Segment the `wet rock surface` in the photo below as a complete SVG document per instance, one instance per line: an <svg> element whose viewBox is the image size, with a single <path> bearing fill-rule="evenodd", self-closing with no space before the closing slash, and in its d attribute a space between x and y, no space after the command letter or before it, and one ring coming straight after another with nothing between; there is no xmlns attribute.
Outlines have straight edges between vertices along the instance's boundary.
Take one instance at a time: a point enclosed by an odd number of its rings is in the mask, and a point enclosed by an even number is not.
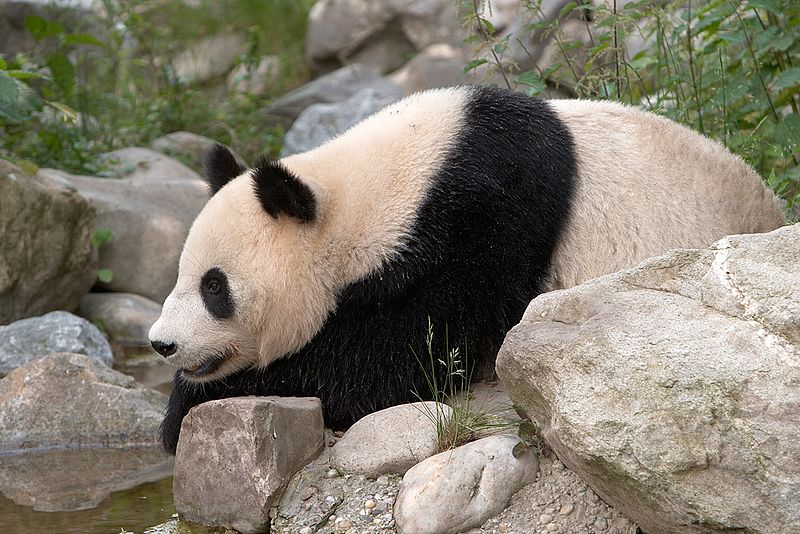
<svg viewBox="0 0 800 534"><path fill-rule="evenodd" d="M57 309L75 310L80 299L91 287L96 277L95 266L92 260L90 240L96 213L90 204L73 190L42 176L31 176L5 160L0 160L0 198L2 202L0 213L0 315L0 325Z"/></svg>
<svg viewBox="0 0 800 534"><path fill-rule="evenodd" d="M145 347L149 345L148 331L161 314L161 305L142 296L128 293L89 293L82 298L80 303L79 312L82 316L96 324L101 325L104 331L115 343ZM76 350L65 350L57 350L57 352L81 352Z"/></svg>
<svg viewBox="0 0 800 534"><path fill-rule="evenodd" d="M139 294L161 304L174 286L177 276L179 256L191 223L208 200L207 184L199 179L192 179L182 174L145 177L134 174L133 178L114 179L79 176L52 169L42 169L39 173L74 188L94 206L97 212L95 227L111 229L111 241L102 245L99 251L99 266L111 270L113 274L112 281L97 284L105 290ZM167 157L159 154L159 159Z"/></svg>
<svg viewBox="0 0 800 534"><path fill-rule="evenodd" d="M401 405L385 409L366 416L353 424L332 449L332 460L334 467L345 473L358 474L373 478L386 474L402 474L421 461L434 455L438 450L436 422L437 413L442 418L450 417L451 407L433 402L425 402Z"/></svg>
<svg viewBox="0 0 800 534"><path fill-rule="evenodd" d="M456 533L477 526L503 510L514 493L535 479L538 468L538 457L534 451L527 450L515 458L511 451L520 440L512 436L494 436L481 439L427 459L411 468L404 476L394 509L398 532L418 534L429 533L434 534Z"/></svg>
<svg viewBox="0 0 800 534"><path fill-rule="evenodd" d="M540 296L531 303L521 323L510 332L498 358L497 371L515 401L532 417L559 458L592 486L601 497L650 532L702 532L710 528L759 532L794 531L800 529L800 421L798 417L800 368L800 224L759 235L728 236L706 250L681 250L647 260L637 267L585 283L577 287Z"/></svg>
<svg viewBox="0 0 800 534"><path fill-rule="evenodd" d="M359 91L349 98L341 102L328 104L315 104L310 106L303 111L286 134L281 152L281 157L310 150L319 146L386 106L398 100L397 95L393 93L388 95L375 88L366 88Z"/></svg>
<svg viewBox="0 0 800 534"><path fill-rule="evenodd" d="M144 483L162 479L171 473L173 460L158 447L127 449L93 448L77 450L60 450L37 453L20 454L0 456L0 492L17 504L31 507L35 510L49 512L83 510L95 507L111 493L132 488Z"/></svg>
<svg viewBox="0 0 800 534"><path fill-rule="evenodd" d="M0 326L0 376L6 375L15 369L54 352L67 352L84 354L109 367L112 365L112 351L108 342L101 332L89 321L65 311L54 311L41 316L20 320L5 326Z"/></svg>
<svg viewBox="0 0 800 534"><path fill-rule="evenodd" d="M93 446L120 447L141 444L154 444L158 442L158 431L167 401L166 396L138 385L133 378L113 370L91 358L81 354L57 353L48 355L15 370L0 381L0 451L88 447Z"/></svg>
<svg viewBox="0 0 800 534"><path fill-rule="evenodd" d="M243 533L262 532L269 529L269 508L276 504L292 476L320 454L323 449L323 422L320 401L314 398L270 397L241 397L208 402L193 408L184 419L177 449L173 489L176 509L186 519L203 524L233 528Z"/></svg>

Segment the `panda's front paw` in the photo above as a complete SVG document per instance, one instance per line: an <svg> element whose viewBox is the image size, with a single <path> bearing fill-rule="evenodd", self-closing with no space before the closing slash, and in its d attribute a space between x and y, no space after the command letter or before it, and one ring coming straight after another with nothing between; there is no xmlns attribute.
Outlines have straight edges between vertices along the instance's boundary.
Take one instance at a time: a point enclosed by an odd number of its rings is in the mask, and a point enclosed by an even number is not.
<svg viewBox="0 0 800 534"><path fill-rule="evenodd" d="M160 426L160 432L162 444L165 450L168 454L175 455L180 433L181 426L183 418L193 406L202 401L199 399L193 399L192 393L194 388L192 388L182 379L180 370L176 372L173 382L173 388L169 400L165 416Z"/></svg>

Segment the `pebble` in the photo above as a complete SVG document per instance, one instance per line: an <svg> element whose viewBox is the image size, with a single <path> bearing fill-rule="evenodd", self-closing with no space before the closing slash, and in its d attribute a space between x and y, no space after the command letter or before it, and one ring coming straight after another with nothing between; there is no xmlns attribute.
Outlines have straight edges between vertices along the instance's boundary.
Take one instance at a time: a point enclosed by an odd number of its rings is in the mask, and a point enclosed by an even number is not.
<svg viewBox="0 0 800 534"><path fill-rule="evenodd" d="M339 475L338 471L335 469L331 468L331 470L330 468L326 474L326 477L329 479L338 477Z"/></svg>
<svg viewBox="0 0 800 534"><path fill-rule="evenodd" d="M336 501L335 497L331 495L327 495L325 498L326 503L330 504L331 505Z"/></svg>
<svg viewBox="0 0 800 534"><path fill-rule="evenodd" d="M383 475L378 477L376 481L378 485L384 486L388 486L389 484L389 479L387 475Z"/></svg>
<svg viewBox="0 0 800 534"><path fill-rule="evenodd" d="M371 509L375 508L376 505L375 501L371 500L367 500L364 505L366 509Z"/></svg>
<svg viewBox="0 0 800 534"><path fill-rule="evenodd" d="M546 528L547 528L548 531L553 532L557 531L559 527L558 526L557 524L553 523L549 523Z"/></svg>
<svg viewBox="0 0 800 534"><path fill-rule="evenodd" d="M299 532L299 534L311 534L313 533L313 529L311 527L307 526L305 527L303 527Z"/></svg>
<svg viewBox="0 0 800 534"><path fill-rule="evenodd" d="M539 520L540 524L544 525L550 523L553 519L552 515L544 514L540 516Z"/></svg>
<svg viewBox="0 0 800 534"><path fill-rule="evenodd" d="M574 509L574 505L572 504L567 504L563 506L562 506L559 512L562 515L569 515Z"/></svg>
<svg viewBox="0 0 800 534"><path fill-rule="evenodd" d="M606 519L602 517L598 517L594 522L594 526L599 530L605 530L608 526L607 520Z"/></svg>
<svg viewBox="0 0 800 534"><path fill-rule="evenodd" d="M349 521L344 520L340 522L339 522L337 527L341 530L345 530L349 529L353 526L351 522Z"/></svg>

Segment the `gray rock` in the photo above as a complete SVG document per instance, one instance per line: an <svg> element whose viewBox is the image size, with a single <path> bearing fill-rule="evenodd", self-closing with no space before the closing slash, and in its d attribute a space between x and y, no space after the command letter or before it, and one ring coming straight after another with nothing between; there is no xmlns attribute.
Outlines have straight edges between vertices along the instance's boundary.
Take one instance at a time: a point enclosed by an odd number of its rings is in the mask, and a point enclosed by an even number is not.
<svg viewBox="0 0 800 534"><path fill-rule="evenodd" d="M93 448L57 450L35 453L27 453L3 456L0 466L0 492L19 505L32 507L34 511L51 512L60 512L89 509L97 506L111 493L130 489L145 483L159 480L170 475L172 471L173 460L163 452L160 446L135 448Z"/></svg>
<svg viewBox="0 0 800 534"><path fill-rule="evenodd" d="M73 191L42 176L30 176L17 167L0 159L0 198L2 202L0 213L0 324L58 309L75 309L80 299L91 287L96 277L90 241L96 211L87 201Z"/></svg>
<svg viewBox="0 0 800 534"><path fill-rule="evenodd" d="M389 72L400 66L414 53L433 43L442 42L459 45L469 33L460 22L455 5L448 0L405 1L399 2L392 0L318 0L309 14L309 23L306 41L306 52L312 72L318 73L332 70L343 64L358 62L372 66L382 73Z"/></svg>
<svg viewBox="0 0 800 534"><path fill-rule="evenodd" d="M800 390L800 248L800 224L763 234L725 237L707 250L679 250L644 262L637 267L597 279L571 289L541 295L531 303L521 323L509 333L498 357L497 371L513 398L541 428L543 437L567 466L584 478L600 496L649 532L705 532L711 529L756 532L788 532L800 530Z"/></svg>
<svg viewBox="0 0 800 534"><path fill-rule="evenodd" d="M333 448L332 460L335 466L343 472L358 474L373 478L386 474L403 474L414 465L438 452L436 417L449 418L453 410L448 406L431 402L424 402L395 406L367 415L352 425Z"/></svg>
<svg viewBox="0 0 800 534"><path fill-rule="evenodd" d="M280 59L276 56L264 56L254 68L248 69L247 65L241 64L232 70L227 80L227 86L229 90L235 93L262 96L268 93L270 88L280 81L281 75L281 66Z"/></svg>
<svg viewBox="0 0 800 534"><path fill-rule="evenodd" d="M246 45L245 38L239 34L221 34L200 39L176 57L173 64L177 80L183 83L193 83L207 81L227 74L233 67L241 54L245 52Z"/></svg>
<svg viewBox="0 0 800 534"><path fill-rule="evenodd" d="M136 383L133 378L113 370L83 354L54 353L30 363L13 371L0 381L0 450L7 451L55 448L76 448L96 446L117 447L157 443L159 426L162 420L167 398Z"/></svg>
<svg viewBox="0 0 800 534"><path fill-rule="evenodd" d="M183 161L187 162L188 166L202 172L203 160L207 149L217 141L195 133L179 131L167 134L156 139L151 144L151 148L166 155L178 158ZM246 166L243 159L229 147L227 147L242 164Z"/></svg>
<svg viewBox="0 0 800 534"><path fill-rule="evenodd" d="M195 171L173 158L169 157L160 151L138 147L129 147L110 152L104 155L104 160L110 163L112 170L120 176L137 182L160 181L170 181L183 179L190 180L200 180L201 176Z"/></svg>
<svg viewBox="0 0 800 534"><path fill-rule="evenodd" d="M399 99L404 95L402 89L386 78L379 75L377 71L365 65L353 64L339 69L324 76L320 77L272 102L265 110L265 115L268 120L280 123L288 128L305 109L313 104L326 103L334 103L346 100L359 91L366 88L374 88L386 97L395 97Z"/></svg>
<svg viewBox="0 0 800 534"><path fill-rule="evenodd" d="M93 35L102 35L105 25L92 9L93 0L61 0L57 2L44 0L0 0L0 51L8 58L13 58L19 53L43 52L56 49L57 44L53 41L37 42L25 26L25 17L36 16L61 24L67 31L76 33L87 32Z"/></svg>
<svg viewBox="0 0 800 534"><path fill-rule="evenodd" d="M328 104L317 104L310 106L303 111L286 134L281 152L281 157L285 157L293 154L307 151L319 146L398 99L395 94L385 95L378 90L370 88L361 90L343 102Z"/></svg>
<svg viewBox="0 0 800 534"><path fill-rule="evenodd" d="M418 534L454 534L479 525L505 508L513 494L535 479L539 464L536 452L530 449L515 458L511 452L520 439L505 435L485 438L439 454L421 462L406 472L394 508L398 532Z"/></svg>
<svg viewBox="0 0 800 534"><path fill-rule="evenodd" d="M114 179L78 176L52 169L42 169L39 173L73 187L95 207L97 212L95 228L109 228L112 232L112 240L100 247L98 266L112 270L113 278L110 283L98 283L99 287L112 291L134 293L162 303L175 284L180 253L191 223L208 200L208 190L204 181L180 176L157 179L132 178Z"/></svg>
<svg viewBox="0 0 800 534"><path fill-rule="evenodd" d="M462 71L468 62L465 51L445 43L437 43L427 47L409 61L401 68L388 77L404 89L406 95L432 88L447 87L467 83L474 83L478 81L472 71L466 74Z"/></svg>
<svg viewBox="0 0 800 534"><path fill-rule="evenodd" d="M105 333L116 343L124 345L149 346L149 329L161 314L161 307L158 303L138 295L127 293L89 293L82 298L79 309L80 315L96 324L100 324ZM57 352L82 352L78 350L60 350Z"/></svg>
<svg viewBox="0 0 800 534"><path fill-rule="evenodd" d="M41 316L20 320L5 326L0 326L0 376L6 375L15 369L54 352L67 352L84 354L110 367L113 359L111 347L105 337L93 324L82 318L63 311L54 311Z"/></svg>
<svg viewBox="0 0 800 534"><path fill-rule="evenodd" d="M176 510L186 519L208 525L232 528L244 533L261 532L269 529L269 511L278 501L291 477L320 454L324 447L323 439L324 431L320 401L314 398L244 397L207 402L192 409L183 420L177 451L173 487Z"/></svg>

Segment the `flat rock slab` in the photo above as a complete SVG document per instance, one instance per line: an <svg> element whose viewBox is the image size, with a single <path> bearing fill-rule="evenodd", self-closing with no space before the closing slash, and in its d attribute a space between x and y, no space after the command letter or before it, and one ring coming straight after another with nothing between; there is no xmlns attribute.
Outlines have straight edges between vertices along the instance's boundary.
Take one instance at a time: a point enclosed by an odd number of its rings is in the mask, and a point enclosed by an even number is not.
<svg viewBox="0 0 800 534"><path fill-rule="evenodd" d="M412 534L455 534L479 525L505 508L513 494L535 479L539 465L535 450L527 450L515 458L511 451L520 439L507 435L485 438L439 454L427 459L408 470L405 475L395 504L394 511L398 532Z"/></svg>
<svg viewBox="0 0 800 534"><path fill-rule="evenodd" d="M144 448L102 448L55 450L45 452L0 456L0 492L17 504L32 507L35 511L52 512L61 512L90 509L96 507L111 493L130 489L145 483L163 479L171 474L174 459L164 453L161 447L152 446Z"/></svg>
<svg viewBox="0 0 800 534"><path fill-rule="evenodd" d="M15 369L51 353L66 352L84 354L109 367L112 365L112 349L103 334L89 321L64 311L54 311L41 316L20 320L5 326L0 326L0 376L6 375Z"/></svg>
<svg viewBox="0 0 800 534"><path fill-rule="evenodd" d="M166 405L167 397L142 386L133 379L83 354L58 353L48 355L15 370L0 381L0 451L14 451L70 447L75 448L94 446L116 447L159 443L158 431Z"/></svg>
<svg viewBox="0 0 800 534"><path fill-rule="evenodd" d="M547 442L567 466L584 478L601 497L649 532L706 532L710 530L761 532L800 532L800 274L800 224L759 235L728 236L706 250L679 250L647 261L634 268L594 280L574 288L542 295L533 300L520 324L509 333L498 357L497 371L513 398L537 424Z"/></svg>
<svg viewBox="0 0 800 534"><path fill-rule="evenodd" d="M269 397L240 397L207 402L192 409L183 420L176 456L173 490L176 509L185 519L206 525L232 528L246 534L268 531L270 522L269 511L278 501L291 477L320 454L324 447L324 427L320 401L315 398Z"/></svg>
<svg viewBox="0 0 800 534"><path fill-rule="evenodd" d="M438 452L436 417L443 419L450 417L452 410L449 406L432 402L421 402L392 407L367 415L355 423L333 447L332 459L335 466L343 472L362 475L373 478L383 474L403 474L414 465Z"/></svg>

